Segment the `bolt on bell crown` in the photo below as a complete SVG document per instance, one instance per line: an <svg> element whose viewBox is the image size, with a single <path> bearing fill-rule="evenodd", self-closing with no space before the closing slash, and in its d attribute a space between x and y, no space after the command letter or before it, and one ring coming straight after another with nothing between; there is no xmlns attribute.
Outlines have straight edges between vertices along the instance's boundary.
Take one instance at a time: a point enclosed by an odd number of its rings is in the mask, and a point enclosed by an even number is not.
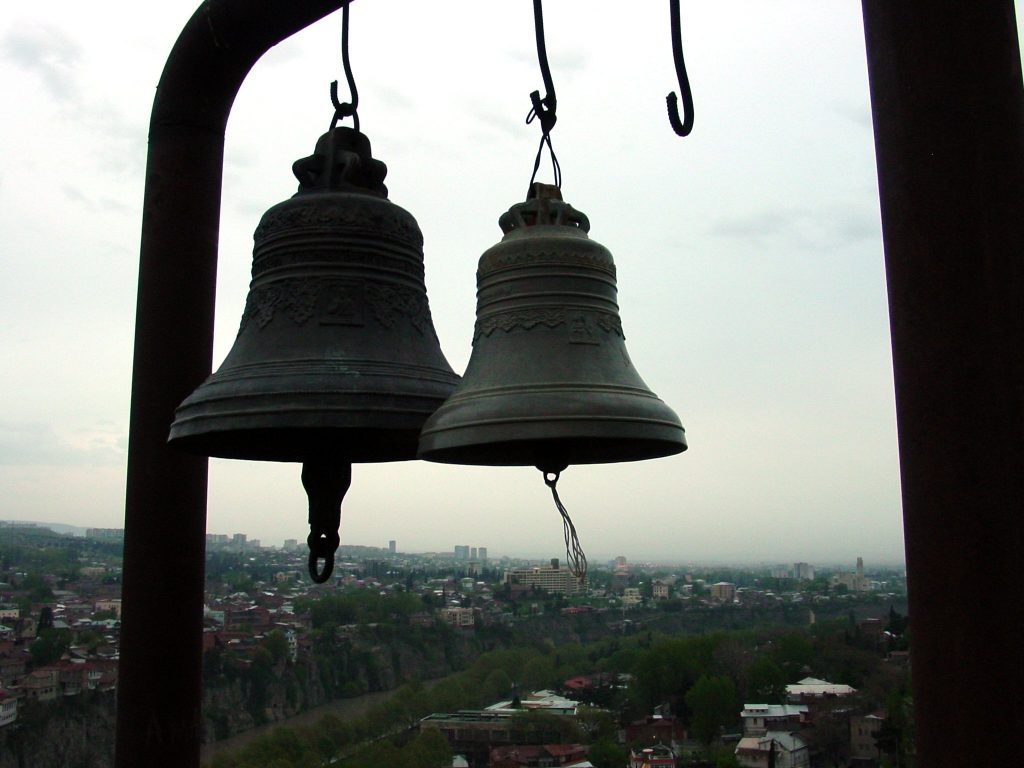
<svg viewBox="0 0 1024 768"><path fill-rule="evenodd" d="M426 421L420 438L419 458L457 464L536 466L546 471L558 471L570 464L623 462L672 455L686 450L684 431L677 415L648 388L634 368L627 353L618 308L615 264L608 250L589 238L589 219L562 200L558 187L536 184L532 198L514 206L498 220L505 237L481 256L477 273L477 316L471 357L462 380L452 396Z"/></svg>
<svg viewBox="0 0 1024 768"><path fill-rule="evenodd" d="M414 459L419 432L425 420L453 390L458 379L444 357L433 326L424 284L423 237L413 216L387 199L385 164L372 158L368 138L349 128L335 128L320 138L313 155L295 162L293 170L301 185L296 195L266 211L254 235L252 279L237 337L221 367L178 407L168 441L197 454L233 458L302 462L327 457L356 463Z"/></svg>

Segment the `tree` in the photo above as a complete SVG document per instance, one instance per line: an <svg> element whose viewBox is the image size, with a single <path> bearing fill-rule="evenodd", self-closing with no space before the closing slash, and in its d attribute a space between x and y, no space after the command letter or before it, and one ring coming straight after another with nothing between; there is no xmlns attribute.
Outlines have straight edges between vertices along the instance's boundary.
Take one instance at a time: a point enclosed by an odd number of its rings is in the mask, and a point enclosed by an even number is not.
<svg viewBox="0 0 1024 768"><path fill-rule="evenodd" d="M289 648L288 642L284 633L280 630L272 630L263 641L263 646L270 654L275 665L288 658Z"/></svg>
<svg viewBox="0 0 1024 768"><path fill-rule="evenodd" d="M580 732L576 723L570 719L539 710L521 710L512 715L510 719L510 729L514 738L518 738L521 743L567 743L577 741L580 737Z"/></svg>
<svg viewBox="0 0 1024 768"><path fill-rule="evenodd" d="M550 656L542 655L536 655L523 666L520 675L520 681L523 686L531 690L543 688L553 684L557 678L553 661Z"/></svg>
<svg viewBox="0 0 1024 768"><path fill-rule="evenodd" d="M609 737L604 737L593 743L588 751L587 758L596 768L620 768L628 763L629 754L626 748Z"/></svg>
<svg viewBox="0 0 1024 768"><path fill-rule="evenodd" d="M788 679L795 680L803 676L805 670L814 660L814 649L807 637L799 633L793 632L779 637L775 644L774 653L775 660L782 669Z"/></svg>
<svg viewBox="0 0 1024 768"><path fill-rule="evenodd" d="M69 637L66 631L51 629L43 629L29 647L34 667L44 666L58 661L69 646Z"/></svg>
<svg viewBox="0 0 1024 768"><path fill-rule="evenodd" d="M734 752L731 748L724 747L717 750L714 755L714 761L715 768L742 768Z"/></svg>
<svg viewBox="0 0 1024 768"><path fill-rule="evenodd" d="M849 703L834 700L829 702L824 702L815 709L814 726L809 735L809 740L812 746L832 768L838 768L847 764L850 743L849 734Z"/></svg>
<svg viewBox="0 0 1024 768"><path fill-rule="evenodd" d="M710 745L718 736L722 728L735 720L739 711L735 688L731 679L726 676L713 676L703 675L686 694L685 700L692 713L691 726L695 736L706 745Z"/></svg>
<svg viewBox="0 0 1024 768"><path fill-rule="evenodd" d="M752 662L746 671L747 687L746 701L773 704L782 704L785 695L786 679L784 672L776 663L769 658L762 656Z"/></svg>

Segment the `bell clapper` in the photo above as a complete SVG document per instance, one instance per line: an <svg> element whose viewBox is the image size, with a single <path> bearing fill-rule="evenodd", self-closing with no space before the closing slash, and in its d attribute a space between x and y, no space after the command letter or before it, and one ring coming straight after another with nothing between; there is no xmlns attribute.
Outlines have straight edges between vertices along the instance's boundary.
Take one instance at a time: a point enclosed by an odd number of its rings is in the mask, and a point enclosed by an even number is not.
<svg viewBox="0 0 1024 768"><path fill-rule="evenodd" d="M309 517L310 533L306 541L310 550L308 565L310 577L315 583L324 583L329 579L333 570L335 553L340 543L341 504L351 483L351 463L327 459L305 461L302 466L301 480L309 501ZM324 560L323 570L319 566L319 560Z"/></svg>
<svg viewBox="0 0 1024 768"><path fill-rule="evenodd" d="M576 579L582 582L586 578L587 568L587 559L580 543L575 527L567 510L560 500L556 486L561 473L566 467L565 463L556 467L537 467L542 473L545 483L551 490L556 507L562 517L564 538L566 549L566 562Z"/></svg>

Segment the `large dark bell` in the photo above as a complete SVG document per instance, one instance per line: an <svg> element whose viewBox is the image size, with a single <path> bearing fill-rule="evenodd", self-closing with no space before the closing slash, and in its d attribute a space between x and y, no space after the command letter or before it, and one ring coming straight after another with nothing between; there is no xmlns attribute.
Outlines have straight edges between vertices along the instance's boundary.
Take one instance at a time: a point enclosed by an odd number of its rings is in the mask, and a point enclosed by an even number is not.
<svg viewBox="0 0 1024 768"><path fill-rule="evenodd" d="M626 350L617 302L616 270L609 250L588 238L589 220L562 200L557 188L537 184L537 196L510 209L499 221L505 237L480 258L477 275L477 315L471 359L456 392L426 421L420 441L419 457L438 462L487 465L529 465L556 472L570 464L632 461L676 454L687 449L683 430L678 416L647 387L632 365Z"/></svg>
<svg viewBox="0 0 1024 768"><path fill-rule="evenodd" d="M328 457L347 462L380 462L415 458L419 432L426 418L449 396L458 380L442 354L433 326L425 291L422 234L411 214L387 200L385 164L371 158L369 142L362 133L339 127L320 138L314 156L295 162L294 171L300 182L298 194L266 211L255 233L252 280L237 338L221 367L177 408L169 442L193 452L217 457L300 462Z"/></svg>

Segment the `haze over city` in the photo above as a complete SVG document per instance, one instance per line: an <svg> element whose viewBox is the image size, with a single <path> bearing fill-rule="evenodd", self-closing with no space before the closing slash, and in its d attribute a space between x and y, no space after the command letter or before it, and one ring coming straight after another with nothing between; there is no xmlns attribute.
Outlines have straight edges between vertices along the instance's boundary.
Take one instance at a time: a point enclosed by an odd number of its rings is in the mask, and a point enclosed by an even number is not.
<svg viewBox="0 0 1024 768"><path fill-rule="evenodd" d="M870 113L859 3L683 4L683 40L697 109L694 133L676 138L665 117L664 94L676 89L666 8L657 3L578 19L578 5L549 3L545 9L548 54L560 104L552 139L564 174L563 195L590 218L592 236L616 257L621 315L630 357L647 384L681 416L690 449L679 456L632 464L570 467L558 486L589 557L684 562L903 562L892 374ZM0 350L8 362L0 418L0 477L5 517L101 527L122 526L138 251L147 127L154 89L170 47L197 3L177 0L148 7L116 0L96 8L71 2L21 7L0 21L0 65L10 108L0 128L0 229L3 233ZM439 6L384 1L353 4L350 46L363 130L389 169L390 200L414 213L424 233L428 297L441 346L455 371L462 372L470 355L477 257L501 235L496 218L524 195L539 135L537 125L524 125L531 90L542 88L528 3L505 9L499 26L488 3L452 2ZM338 13L280 44L258 63L242 87L227 129L214 369L234 341L248 286L253 229L263 211L296 191L290 164L310 151L331 118L328 83L342 78ZM342 518L342 543L382 546L394 538L405 551L449 551L455 543L487 546L493 554L552 558L563 552L560 520L538 471L531 468L460 467L410 462L355 467ZM269 544L306 537L306 502L296 465L211 462L208 532L244 532ZM546 155L538 178L550 182Z"/></svg>

